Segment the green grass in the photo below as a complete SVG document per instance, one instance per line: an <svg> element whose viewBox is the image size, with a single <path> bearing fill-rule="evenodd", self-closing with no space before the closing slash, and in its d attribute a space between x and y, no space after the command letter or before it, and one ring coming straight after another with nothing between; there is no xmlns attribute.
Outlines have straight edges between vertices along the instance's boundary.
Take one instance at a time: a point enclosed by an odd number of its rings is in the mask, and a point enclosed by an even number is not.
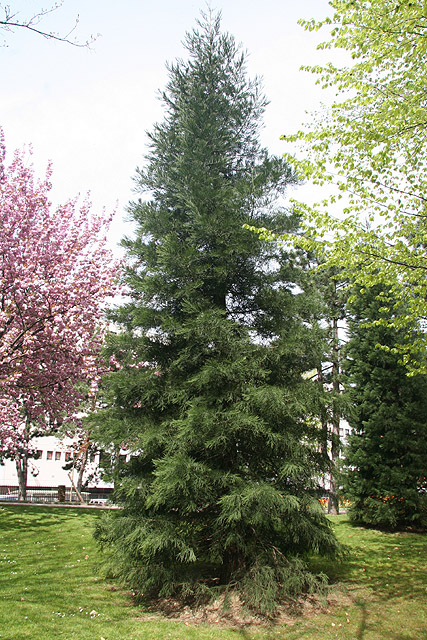
<svg viewBox="0 0 427 640"><path fill-rule="evenodd" d="M101 512L93 510L7 505L0 507L0 640L120 640L208 640L333 640L427 640L427 618L426 614L427 540L422 534L408 533L388 534L350 526L345 516L333 519L338 537L350 547L350 553L344 561L337 563L314 562L314 568L326 571L334 584L335 597L322 611L267 627L225 628L219 625L193 625L166 619L134 605L129 594L106 583L98 569L99 553L92 538L93 525Z"/></svg>

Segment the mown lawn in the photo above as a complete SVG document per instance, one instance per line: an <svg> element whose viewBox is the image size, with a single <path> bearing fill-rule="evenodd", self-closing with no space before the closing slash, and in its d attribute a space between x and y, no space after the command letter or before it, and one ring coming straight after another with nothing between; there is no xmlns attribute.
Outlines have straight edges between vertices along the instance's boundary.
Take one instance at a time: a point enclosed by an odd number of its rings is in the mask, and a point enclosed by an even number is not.
<svg viewBox="0 0 427 640"><path fill-rule="evenodd" d="M347 559L339 563L315 562L314 567L328 572L333 583L333 597L325 607L302 617L264 627L229 628L219 625L194 625L189 622L169 620L134 605L129 594L105 582L98 570L99 553L92 538L93 525L100 514L97 510L9 505L0 505L0 640L161 640L166 639L211 640L331 640L427 640L427 539L425 535L413 533L385 533L351 527L344 515L333 520L337 536L351 548Z"/></svg>

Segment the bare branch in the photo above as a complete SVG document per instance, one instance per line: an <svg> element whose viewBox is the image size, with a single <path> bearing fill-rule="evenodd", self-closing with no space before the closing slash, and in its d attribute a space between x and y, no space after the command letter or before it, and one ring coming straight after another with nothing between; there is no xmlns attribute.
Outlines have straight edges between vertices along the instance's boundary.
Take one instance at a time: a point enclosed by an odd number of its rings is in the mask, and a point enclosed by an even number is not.
<svg viewBox="0 0 427 640"><path fill-rule="evenodd" d="M79 48L90 48L100 34L90 36L90 38L83 42L72 36L79 25L79 15L76 16L74 24L67 33L63 34L52 31L48 31L38 27L45 17L62 7L64 0L60 0L51 7L47 9L43 9L29 18L19 19L19 12L12 12L10 5L0 4L0 29L13 33L15 29L22 28L42 36L47 39L66 43Z"/></svg>

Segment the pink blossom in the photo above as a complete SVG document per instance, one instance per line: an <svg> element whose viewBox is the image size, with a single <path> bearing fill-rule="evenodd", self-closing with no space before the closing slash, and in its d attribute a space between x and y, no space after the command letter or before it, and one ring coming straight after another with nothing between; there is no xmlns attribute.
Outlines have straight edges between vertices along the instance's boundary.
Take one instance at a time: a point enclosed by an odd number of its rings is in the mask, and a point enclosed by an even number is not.
<svg viewBox="0 0 427 640"><path fill-rule="evenodd" d="M89 381L92 396L96 391L99 380L100 352L104 337L103 314L108 299L116 293L115 272L117 268L106 245L105 237L112 215L91 215L89 202L85 202L79 207L76 200L72 200L54 210L48 199L52 170L49 165L44 181L35 180L33 168L25 162L22 154L16 152L7 167L3 135L0 129L0 429L0 446L10 450L19 443L24 411L26 424L36 424L41 431L66 415L71 416L76 410L82 394L76 389L76 382Z"/></svg>

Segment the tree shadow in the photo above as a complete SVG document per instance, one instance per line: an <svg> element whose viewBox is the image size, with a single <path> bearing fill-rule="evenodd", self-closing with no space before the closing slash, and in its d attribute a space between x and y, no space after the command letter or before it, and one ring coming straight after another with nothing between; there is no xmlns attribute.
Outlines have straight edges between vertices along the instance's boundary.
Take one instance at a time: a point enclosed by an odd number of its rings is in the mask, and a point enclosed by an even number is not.
<svg viewBox="0 0 427 640"><path fill-rule="evenodd" d="M70 520L70 517L77 517L90 512L84 508L60 507L47 507L32 505L16 505L0 504L0 533L3 531L9 531L13 528L18 533L21 531L25 532L34 531L46 532L53 526L64 524ZM90 510L91 517L99 517L100 513L97 511Z"/></svg>
<svg viewBox="0 0 427 640"><path fill-rule="evenodd" d="M360 619L359 626L356 633L355 640L365 640L367 632L372 631L373 623L369 624L369 610L366 602L360 600L355 603L360 611ZM395 631L387 630L387 640L427 640L427 628L421 637L419 630L413 632Z"/></svg>
<svg viewBox="0 0 427 640"><path fill-rule="evenodd" d="M366 602L360 601L355 604L360 610L361 617L358 630L357 629L356 640L364 640L367 627L367 622L368 618L367 607Z"/></svg>
<svg viewBox="0 0 427 640"><path fill-rule="evenodd" d="M425 598L427 538L425 534L406 532L389 533L350 525L346 522L338 522L335 526L340 538L348 545L346 556L338 560L316 560L311 563L314 570L325 572L331 585L343 583L349 587L360 586L369 588L374 599L407 598Z"/></svg>

